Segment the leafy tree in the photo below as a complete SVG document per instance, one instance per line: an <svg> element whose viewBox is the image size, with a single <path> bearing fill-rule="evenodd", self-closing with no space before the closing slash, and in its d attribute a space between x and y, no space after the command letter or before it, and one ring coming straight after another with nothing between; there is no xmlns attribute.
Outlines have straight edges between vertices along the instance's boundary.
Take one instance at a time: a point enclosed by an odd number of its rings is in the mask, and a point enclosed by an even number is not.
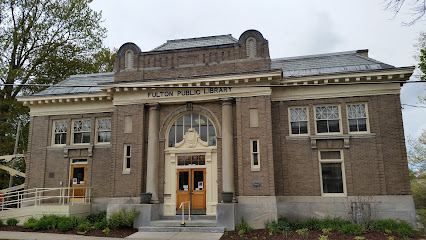
<svg viewBox="0 0 426 240"><path fill-rule="evenodd" d="M46 87L30 86L25 84L54 84L74 74L92 73L109 71L113 70L114 55L110 49L102 47L102 40L106 35L106 29L100 26L101 20L101 13L92 10L88 4L93 0L0 0L0 155L12 154L14 145L18 118L23 122L19 148L19 152L27 148L29 118L28 109L15 100L17 96L28 95L44 89ZM5 174L0 171L0 179ZM18 168L23 164L17 164Z"/></svg>
<svg viewBox="0 0 426 240"><path fill-rule="evenodd" d="M54 84L68 77L73 74L88 73L110 70L110 63L104 64L100 63L110 53L109 49L101 48L102 40L105 36L107 30L100 26L101 14L90 9L89 4L92 0L0 0L0 81L2 85L0 89L0 154L11 154L13 150L17 119L22 117L24 130L28 128L27 124L29 119L27 115L28 110L15 100L17 96L30 94L43 89L39 87L33 87L15 84ZM22 139L26 138L25 133Z"/></svg>
<svg viewBox="0 0 426 240"><path fill-rule="evenodd" d="M411 139L413 138L408 139L408 142L410 147L408 151L408 160L410 164L415 170L417 172L422 173L426 173L426 130L423 130L423 131L419 138L417 139Z"/></svg>

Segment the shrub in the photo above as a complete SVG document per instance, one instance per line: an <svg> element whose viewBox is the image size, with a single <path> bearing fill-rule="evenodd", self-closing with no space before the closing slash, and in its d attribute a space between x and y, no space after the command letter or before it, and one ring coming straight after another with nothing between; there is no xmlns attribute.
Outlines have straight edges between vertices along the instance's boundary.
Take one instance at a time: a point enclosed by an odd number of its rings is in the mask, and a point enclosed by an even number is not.
<svg viewBox="0 0 426 240"><path fill-rule="evenodd" d="M16 226L19 222L20 221L14 218L9 218L11 219L7 219L6 224L9 226Z"/></svg>
<svg viewBox="0 0 426 240"><path fill-rule="evenodd" d="M57 226L60 231L65 232L70 230L74 227L73 226L71 219L67 218L66 218L59 220L58 226Z"/></svg>
<svg viewBox="0 0 426 240"><path fill-rule="evenodd" d="M317 239L320 240L328 240L328 236L326 235L319 235L321 236Z"/></svg>
<svg viewBox="0 0 426 240"><path fill-rule="evenodd" d="M91 214L86 217L86 219L89 223L94 224L98 222L101 222L106 220L106 212L104 211L102 212L100 212L95 214Z"/></svg>
<svg viewBox="0 0 426 240"><path fill-rule="evenodd" d="M68 218L64 216L52 215L43 215L39 220L35 222L34 227L35 230L49 229L53 229L57 228L59 222L63 219Z"/></svg>
<svg viewBox="0 0 426 240"><path fill-rule="evenodd" d="M291 230L296 230L305 228L305 222L301 221L289 221L289 225Z"/></svg>
<svg viewBox="0 0 426 240"><path fill-rule="evenodd" d="M276 235L278 233L279 229L279 225L277 221L273 220L272 221L268 220L265 223L265 229L267 229L268 230L270 235Z"/></svg>
<svg viewBox="0 0 426 240"><path fill-rule="evenodd" d="M362 233L363 231L363 227L359 225L355 224L346 224L348 225L344 225L340 230L341 233L345 235L358 235Z"/></svg>
<svg viewBox="0 0 426 240"><path fill-rule="evenodd" d="M28 218L26 222L24 222L23 227L25 228L34 229L35 225L37 221L38 220L33 217L29 217L31 218Z"/></svg>
<svg viewBox="0 0 426 240"><path fill-rule="evenodd" d="M105 229L107 226L107 222L106 220L102 220L104 221L95 222L93 228L99 230Z"/></svg>
<svg viewBox="0 0 426 240"><path fill-rule="evenodd" d="M426 208L424 209L417 209L416 211L417 217L417 221L421 224L423 229L425 229L426 227Z"/></svg>
<svg viewBox="0 0 426 240"><path fill-rule="evenodd" d="M306 239L309 237L309 233L307 228L302 228L304 229L300 229L296 230L296 233Z"/></svg>
<svg viewBox="0 0 426 240"><path fill-rule="evenodd" d="M79 225L78 225L76 229L77 229L77 233L82 234L83 234L89 231L90 229L90 227L88 223L83 223Z"/></svg>
<svg viewBox="0 0 426 240"><path fill-rule="evenodd" d="M400 237L406 239L410 238L412 235L413 229L411 225L407 222L405 221L401 221L398 223L398 227L397 232Z"/></svg>
<svg viewBox="0 0 426 240"><path fill-rule="evenodd" d="M1 218L0 220L0 226L3 226L4 224L3 220Z"/></svg>
<svg viewBox="0 0 426 240"><path fill-rule="evenodd" d="M340 218L331 218L327 217L327 218L321 220L321 227L324 228L330 228L334 230L341 230L343 226L350 224L351 224L351 222L347 220L344 220Z"/></svg>
<svg viewBox="0 0 426 240"><path fill-rule="evenodd" d="M384 232L387 230L389 230L393 232L396 232L398 228L398 224L395 220L389 219L386 219L382 220L378 220L374 222L373 230L376 231Z"/></svg>
<svg viewBox="0 0 426 240"><path fill-rule="evenodd" d="M106 234L109 234L110 233L110 229L108 227L106 228L102 231L102 232Z"/></svg>
<svg viewBox="0 0 426 240"><path fill-rule="evenodd" d="M132 211L127 211L124 207L119 211L115 212L109 217L108 222L109 227L113 229L124 228L130 228L133 226L134 218L140 213L134 209L130 210Z"/></svg>
<svg viewBox="0 0 426 240"><path fill-rule="evenodd" d="M241 231L242 229L244 235L245 232L249 232L253 231L253 227L252 227L248 224L244 218L241 218L241 223L236 225L236 229L237 231Z"/></svg>
<svg viewBox="0 0 426 240"><path fill-rule="evenodd" d="M321 220L316 218L309 218L306 222L305 227L311 230L319 230L323 228L322 226L323 224Z"/></svg>
<svg viewBox="0 0 426 240"><path fill-rule="evenodd" d="M72 227L74 228L83 223L84 223L84 219L74 216L69 217L70 221L71 219Z"/></svg>

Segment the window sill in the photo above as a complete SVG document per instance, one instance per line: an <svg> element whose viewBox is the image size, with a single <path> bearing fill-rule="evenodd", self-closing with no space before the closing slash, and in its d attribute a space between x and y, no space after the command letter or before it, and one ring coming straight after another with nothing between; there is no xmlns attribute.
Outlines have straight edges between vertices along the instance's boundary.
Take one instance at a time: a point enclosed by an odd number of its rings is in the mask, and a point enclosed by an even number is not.
<svg viewBox="0 0 426 240"><path fill-rule="evenodd" d="M95 144L94 147L97 148L110 148L113 146L109 143L107 144Z"/></svg>
<svg viewBox="0 0 426 240"><path fill-rule="evenodd" d="M122 175L130 175L130 170L124 170L126 171L122 171Z"/></svg>
<svg viewBox="0 0 426 240"><path fill-rule="evenodd" d="M254 172L260 172L260 168L253 168L252 166L251 171Z"/></svg>
<svg viewBox="0 0 426 240"><path fill-rule="evenodd" d="M346 197L348 196L344 193L340 193L330 194L324 193L323 192L322 197Z"/></svg>

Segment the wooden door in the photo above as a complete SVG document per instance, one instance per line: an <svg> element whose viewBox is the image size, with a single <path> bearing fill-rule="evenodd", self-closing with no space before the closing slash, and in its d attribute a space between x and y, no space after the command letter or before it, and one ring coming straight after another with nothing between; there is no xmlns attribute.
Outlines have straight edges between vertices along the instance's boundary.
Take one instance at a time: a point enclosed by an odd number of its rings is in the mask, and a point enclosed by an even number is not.
<svg viewBox="0 0 426 240"><path fill-rule="evenodd" d="M191 191L190 184L190 169L178 169L177 172L177 202L176 209L180 209L181 202L185 202L190 201L190 189ZM185 204L185 208L187 209L189 205Z"/></svg>
<svg viewBox="0 0 426 240"><path fill-rule="evenodd" d="M191 170L192 180L192 204L191 202L192 209L206 209L206 183L205 179L206 179L205 173L205 169L193 169Z"/></svg>
<svg viewBox="0 0 426 240"><path fill-rule="evenodd" d="M86 187L86 177L87 165L71 165L71 180L70 178L71 183L70 186L73 187L83 188ZM74 190L70 190L70 196L74 196L73 195L77 198L83 198L85 195L85 189L72 189Z"/></svg>
<svg viewBox="0 0 426 240"><path fill-rule="evenodd" d="M205 173L205 169L177 169L177 196L176 209L180 209L181 202L191 201L191 209L200 210L206 209L206 187L205 180L206 178ZM187 209L189 205L185 204L185 209Z"/></svg>

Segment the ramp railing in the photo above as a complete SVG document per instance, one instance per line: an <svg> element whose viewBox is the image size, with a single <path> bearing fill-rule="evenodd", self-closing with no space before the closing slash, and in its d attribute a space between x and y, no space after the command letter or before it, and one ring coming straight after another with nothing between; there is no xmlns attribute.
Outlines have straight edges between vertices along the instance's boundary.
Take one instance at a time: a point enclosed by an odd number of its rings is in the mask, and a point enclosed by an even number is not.
<svg viewBox="0 0 426 240"><path fill-rule="evenodd" d="M34 206L44 204L52 204L73 205L77 203L82 204L91 204L91 187L64 187L62 188L36 188L17 191L13 191L5 193L2 195L0 195L0 211L25 207L30 206Z"/></svg>

